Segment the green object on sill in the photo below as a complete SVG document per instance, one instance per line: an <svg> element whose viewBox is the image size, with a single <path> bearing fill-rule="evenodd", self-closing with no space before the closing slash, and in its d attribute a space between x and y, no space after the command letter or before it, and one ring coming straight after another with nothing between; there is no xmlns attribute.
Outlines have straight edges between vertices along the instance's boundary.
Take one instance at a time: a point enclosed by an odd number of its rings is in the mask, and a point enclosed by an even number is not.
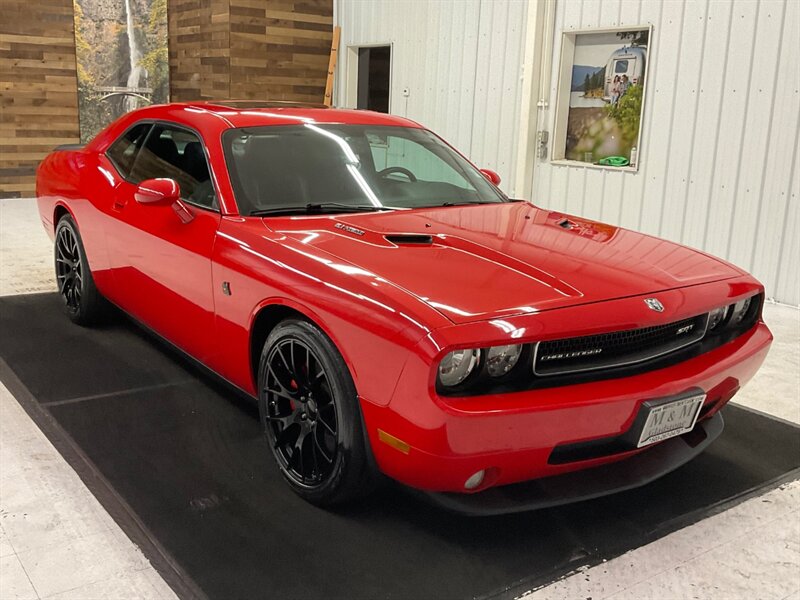
<svg viewBox="0 0 800 600"><path fill-rule="evenodd" d="M599 165L618 167L622 167L630 165L629 159L621 156L610 156L600 160Z"/></svg>

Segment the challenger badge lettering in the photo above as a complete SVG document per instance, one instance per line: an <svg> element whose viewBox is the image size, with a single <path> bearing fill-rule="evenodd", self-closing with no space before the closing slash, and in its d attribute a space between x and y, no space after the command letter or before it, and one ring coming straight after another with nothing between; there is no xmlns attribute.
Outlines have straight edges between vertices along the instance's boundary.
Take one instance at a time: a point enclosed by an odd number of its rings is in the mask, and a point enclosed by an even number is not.
<svg viewBox="0 0 800 600"><path fill-rule="evenodd" d="M345 231L351 233L362 236L366 233L364 231L348 225L338 222L333 225L337 228Z"/></svg>
<svg viewBox="0 0 800 600"><path fill-rule="evenodd" d="M596 355L602 352L602 348L591 349L571 352L547 355L541 357L540 361L559 360L588 356Z"/></svg>

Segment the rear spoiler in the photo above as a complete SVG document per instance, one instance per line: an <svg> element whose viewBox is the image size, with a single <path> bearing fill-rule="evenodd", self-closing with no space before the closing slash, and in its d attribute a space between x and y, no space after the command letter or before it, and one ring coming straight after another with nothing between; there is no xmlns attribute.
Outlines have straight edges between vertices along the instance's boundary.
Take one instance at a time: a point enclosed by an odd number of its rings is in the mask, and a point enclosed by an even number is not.
<svg viewBox="0 0 800 600"><path fill-rule="evenodd" d="M85 144L65 144L54 147L54 151L75 151L83 149L85 146Z"/></svg>

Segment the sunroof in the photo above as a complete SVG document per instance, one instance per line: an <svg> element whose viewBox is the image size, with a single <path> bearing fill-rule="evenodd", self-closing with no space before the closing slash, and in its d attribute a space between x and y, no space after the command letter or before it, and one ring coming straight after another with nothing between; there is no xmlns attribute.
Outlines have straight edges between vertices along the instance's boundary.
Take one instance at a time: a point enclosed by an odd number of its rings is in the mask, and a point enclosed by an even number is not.
<svg viewBox="0 0 800 600"><path fill-rule="evenodd" d="M311 108L322 109L329 108L325 105L320 103L294 102L288 101L265 101L243 100L229 100L227 101L210 101L206 104L211 104L224 107L238 109L258 109L281 108Z"/></svg>

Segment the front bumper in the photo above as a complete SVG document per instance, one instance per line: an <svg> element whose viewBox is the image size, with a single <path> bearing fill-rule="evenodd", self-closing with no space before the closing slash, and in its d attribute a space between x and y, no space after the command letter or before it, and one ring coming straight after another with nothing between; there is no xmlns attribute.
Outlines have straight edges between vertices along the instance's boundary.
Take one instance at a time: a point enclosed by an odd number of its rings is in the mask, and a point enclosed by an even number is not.
<svg viewBox="0 0 800 600"><path fill-rule="evenodd" d="M419 381L428 375L431 366L411 359L388 407L363 400L362 409L374 457L381 471L406 485L431 492L466 492L465 483L476 471L486 469L488 474L483 484L471 493L483 491L490 487L503 486L626 461L618 468L624 472L636 457L669 453L678 443L661 442L652 446L564 462L551 460L554 449L618 437L630 429L644 401L679 395L697 387L708 395L700 419L710 419L756 373L767 353L773 336L761 320L752 329L730 342L713 350L672 366L631 376L559 387L449 401L433 394L419 395ZM589 477L588 471L575 477ZM701 420L697 427L709 426Z"/></svg>
<svg viewBox="0 0 800 600"><path fill-rule="evenodd" d="M447 493L425 493L426 497L434 503L444 508L467 515L486 516L540 509L587 500L645 485L680 467L704 451L723 432L724 422L722 413L716 413L685 434L662 442L646 452L640 453L625 461L608 464L585 471L575 472L489 489L479 494Z"/></svg>

